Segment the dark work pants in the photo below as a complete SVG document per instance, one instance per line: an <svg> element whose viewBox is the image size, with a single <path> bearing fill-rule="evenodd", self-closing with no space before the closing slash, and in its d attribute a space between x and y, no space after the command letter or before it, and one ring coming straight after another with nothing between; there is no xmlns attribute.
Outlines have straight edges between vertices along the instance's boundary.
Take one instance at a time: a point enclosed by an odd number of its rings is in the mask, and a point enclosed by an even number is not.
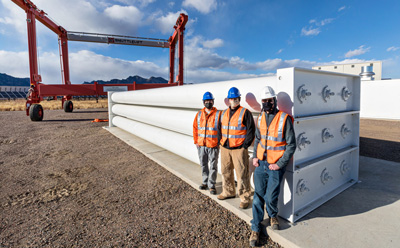
<svg viewBox="0 0 400 248"><path fill-rule="evenodd" d="M255 190L253 198L253 204L252 209L253 215L253 219L251 222L251 227L252 231L260 232L260 224L264 218L264 205L266 205L266 209L270 217L276 217L278 213L278 207L277 207L280 190L280 185L286 168L281 169L279 170L273 171L268 168L269 165L267 161L263 161L259 160L259 166L255 168L254 175L253 174Z"/></svg>

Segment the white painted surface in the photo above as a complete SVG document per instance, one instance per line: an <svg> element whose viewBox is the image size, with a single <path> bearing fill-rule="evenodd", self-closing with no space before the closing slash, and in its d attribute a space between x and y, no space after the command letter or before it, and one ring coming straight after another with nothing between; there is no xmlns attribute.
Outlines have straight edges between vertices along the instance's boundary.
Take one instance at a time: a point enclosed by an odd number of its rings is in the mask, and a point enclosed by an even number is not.
<svg viewBox="0 0 400 248"><path fill-rule="evenodd" d="M361 81L361 108L360 112L361 118L383 119L387 119L400 120L400 101L399 97L400 91L400 79L396 79L392 80L368 81Z"/></svg>
<svg viewBox="0 0 400 248"><path fill-rule="evenodd" d="M117 94L112 94L112 101L115 103L129 104L149 106L158 106L198 110L204 108L202 100L203 95L206 91L210 91L214 95L215 101L214 106L218 109L226 109L228 106L228 102L227 98L228 92L231 87L237 87L241 93L241 106L245 107L253 112L259 112L261 109L258 93L264 86L269 85L273 87L276 85L276 76L272 76L270 77L263 77L247 79L197 84L144 90L136 91L121 92Z"/></svg>

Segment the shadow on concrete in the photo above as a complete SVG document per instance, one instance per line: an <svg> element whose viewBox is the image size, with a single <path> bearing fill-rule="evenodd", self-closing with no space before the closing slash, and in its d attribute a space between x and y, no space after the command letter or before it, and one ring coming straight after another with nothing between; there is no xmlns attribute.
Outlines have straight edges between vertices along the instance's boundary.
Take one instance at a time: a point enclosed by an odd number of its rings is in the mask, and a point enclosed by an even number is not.
<svg viewBox="0 0 400 248"><path fill-rule="evenodd" d="M365 156L380 159L397 162L400 162L400 142L389 141L369 138L361 137L360 138L360 156Z"/></svg>
<svg viewBox="0 0 400 248"><path fill-rule="evenodd" d="M72 122L87 121L93 121L93 119L55 119L53 120L43 120L43 122Z"/></svg>
<svg viewBox="0 0 400 248"><path fill-rule="evenodd" d="M73 113L73 114L78 113L105 113L109 111L107 110L96 110L92 111L88 110L78 111L80 110L75 110Z"/></svg>
<svg viewBox="0 0 400 248"><path fill-rule="evenodd" d="M298 221L297 223L314 218L320 218L350 216L368 212L394 203L400 199L400 186L399 182L400 168L400 164L394 162L386 161L365 157L360 157L359 182L322 205Z"/></svg>

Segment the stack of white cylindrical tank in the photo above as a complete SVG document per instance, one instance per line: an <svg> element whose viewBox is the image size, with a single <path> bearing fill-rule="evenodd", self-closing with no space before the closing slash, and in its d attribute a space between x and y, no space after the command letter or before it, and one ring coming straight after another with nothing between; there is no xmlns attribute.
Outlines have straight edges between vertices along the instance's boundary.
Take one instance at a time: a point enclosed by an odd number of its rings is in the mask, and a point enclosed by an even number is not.
<svg viewBox="0 0 400 248"><path fill-rule="evenodd" d="M360 98L360 80L358 76L295 68L278 69L276 76L208 83L126 92L117 92L109 93L109 122L111 127L116 126L198 164L199 162L197 151L193 143L193 121L197 112L203 107L202 96L206 91L212 92L215 98L215 106L220 110L228 108L227 92L232 87L237 87L241 93L241 105L251 111L256 119L261 109L260 90L267 85L273 87L277 93L278 103L278 108L294 117L294 125L297 142L297 148L294 156L286 171L279 202L279 215L292 222L297 220L357 181L358 177L359 118Z"/></svg>
<svg viewBox="0 0 400 248"><path fill-rule="evenodd" d="M220 110L225 110L228 106L227 94L229 89L234 86L240 90L241 94L241 105L254 113L255 117L261 109L260 101L255 95L261 88L268 84L275 85L276 81L276 76L239 80L234 80L221 82L197 84L181 86L135 91L109 93L109 120L110 126L116 126L181 156L195 163L199 163L198 153L193 140L193 123L196 113L204 107L202 99L204 92L209 91L213 93L215 100L214 106ZM219 161L218 168L220 173L220 159Z"/></svg>

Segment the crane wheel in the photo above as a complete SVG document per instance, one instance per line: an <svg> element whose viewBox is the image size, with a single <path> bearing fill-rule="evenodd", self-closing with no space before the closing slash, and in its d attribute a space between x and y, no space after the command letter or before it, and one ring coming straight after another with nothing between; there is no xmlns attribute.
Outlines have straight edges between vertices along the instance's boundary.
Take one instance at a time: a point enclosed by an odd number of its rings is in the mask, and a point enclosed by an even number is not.
<svg viewBox="0 0 400 248"><path fill-rule="evenodd" d="M63 107L65 112L73 112L73 102L69 100L67 100L66 102L65 100Z"/></svg>
<svg viewBox="0 0 400 248"><path fill-rule="evenodd" d="M43 120L44 112L42 106L39 104L32 104L29 109L29 114L31 121L41 121Z"/></svg>

